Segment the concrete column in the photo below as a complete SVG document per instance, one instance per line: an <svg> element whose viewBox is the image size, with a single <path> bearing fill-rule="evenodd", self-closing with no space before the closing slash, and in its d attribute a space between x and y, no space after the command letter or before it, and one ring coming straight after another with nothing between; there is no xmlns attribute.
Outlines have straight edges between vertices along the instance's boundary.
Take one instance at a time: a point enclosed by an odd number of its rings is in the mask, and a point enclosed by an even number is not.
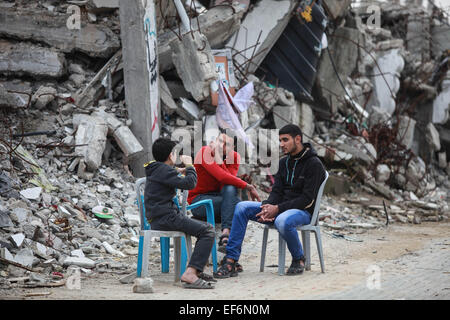
<svg viewBox="0 0 450 320"><path fill-rule="evenodd" d="M152 159L151 149L153 141L159 136L160 118L160 108L158 91L159 77L156 36L156 20L153 0L144 0L134 1L120 0L120 11L121 33L124 68L125 96L129 117L132 121L131 130L144 148L142 154L131 161L130 166L134 176L141 177L145 174L143 165Z"/></svg>

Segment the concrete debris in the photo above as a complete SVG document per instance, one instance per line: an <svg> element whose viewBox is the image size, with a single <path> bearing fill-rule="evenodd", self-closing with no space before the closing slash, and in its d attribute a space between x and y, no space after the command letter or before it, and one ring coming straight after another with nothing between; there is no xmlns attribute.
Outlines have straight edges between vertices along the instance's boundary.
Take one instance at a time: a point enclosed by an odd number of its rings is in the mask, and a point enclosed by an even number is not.
<svg viewBox="0 0 450 320"><path fill-rule="evenodd" d="M154 292L153 285L153 280L150 278L138 278L134 280L134 281L132 289L133 293L152 293Z"/></svg>
<svg viewBox="0 0 450 320"><path fill-rule="evenodd" d="M66 53L70 53L76 51L84 53L93 57L99 57L106 58L110 56L120 48L120 42L118 36L107 27L102 25L80 23L79 29L76 25L70 28L70 15L66 14L52 13L47 11L37 12L33 10L20 9L20 14L18 15L17 9L8 9L4 8L0 14L0 35L12 38L17 38L36 42L40 42ZM46 61L44 58L39 61Z"/></svg>
<svg viewBox="0 0 450 320"><path fill-rule="evenodd" d="M54 50L27 43L14 43L3 40L0 40L0 74L8 76L28 76L36 78L40 77L55 78L61 78L66 72L65 65L66 61L64 55Z"/></svg>
<svg viewBox="0 0 450 320"><path fill-rule="evenodd" d="M173 62L180 77L187 91L191 93L194 99L198 102L204 100L209 96L210 86L210 82L217 80L218 75L215 70L215 64L213 55L212 55L210 46L206 37L199 32L194 32L191 34L187 34L182 37L181 41L176 41L171 43Z"/></svg>
<svg viewBox="0 0 450 320"><path fill-rule="evenodd" d="M274 83L269 83L259 65L283 32L295 6L295 1L261 1L251 6L249 1L235 1L232 6L220 0L196 17L191 18L193 34L177 23L173 1L162 0L163 14L157 10L159 70L159 106L157 118L161 137L168 137L179 129L191 133L191 145L205 145L217 137L219 130L210 89L217 77L213 50L228 51L227 61L234 69L236 92L251 81L255 87L252 102L238 117L247 135L255 145L272 147L271 154L277 153L279 144L276 130L288 123L298 124L303 132L303 141L312 143L330 175L322 199L319 222L327 234L350 241L359 241L352 235L393 224L449 221L450 213L448 202L450 165L448 158L450 143L449 116L450 86L448 26L440 21L440 16L411 6L406 7L387 2L380 4L383 29L358 25L359 17L367 18L366 6L359 10L349 6L350 1L321 1L332 23L327 25L328 54L323 40L314 86L308 101ZM130 159L152 157L144 151L142 137L150 131L147 115L129 112L144 100L126 100L131 96L124 69L129 61L122 54L118 35L121 30L119 0L49 1L40 0L29 4L21 1L3 3L0 19L0 108L4 110L0 132L0 280L0 289L9 280L15 285L20 281L36 286L48 284L48 278L59 277L75 268L89 274L115 272L123 274L120 283L133 284L133 292L153 293L152 279L137 279L135 270L139 244L140 220L134 185L140 171L128 163ZM272 178L257 152L247 148L243 160L256 159L255 163L242 163L239 174L247 174L261 191L261 198L265 199L272 186ZM66 28L68 4L84 5L80 31ZM151 239L150 267L159 268L159 239ZM134 81L135 97L147 84L138 76ZM41 131L54 132L51 136L33 134ZM249 228L258 231L259 225L249 223ZM123 42L131 35L120 34ZM108 208L108 215L97 208Z"/></svg>

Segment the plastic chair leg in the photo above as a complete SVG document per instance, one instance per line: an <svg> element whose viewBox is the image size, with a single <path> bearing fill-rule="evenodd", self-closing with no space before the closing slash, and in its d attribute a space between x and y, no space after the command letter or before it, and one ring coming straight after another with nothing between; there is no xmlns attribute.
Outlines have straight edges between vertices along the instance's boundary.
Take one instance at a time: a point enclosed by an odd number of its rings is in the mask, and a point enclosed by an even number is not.
<svg viewBox="0 0 450 320"><path fill-rule="evenodd" d="M306 259L305 268L307 271L311 270L311 259L310 240L310 231L304 231L305 235L304 240L304 254Z"/></svg>
<svg viewBox="0 0 450 320"><path fill-rule="evenodd" d="M262 245L261 254L260 268L260 272L264 272L265 262L265 258L267 246L268 234L269 230L268 228L264 228L263 235Z"/></svg>
<svg viewBox="0 0 450 320"><path fill-rule="evenodd" d="M168 237L161 237L160 240L161 260L161 272L163 273L167 273L169 272L169 268L170 244L170 238Z"/></svg>
<svg viewBox="0 0 450 320"><path fill-rule="evenodd" d="M187 264L188 259L187 254L187 246L185 237L182 237L181 240L181 259L180 272L180 276L185 272Z"/></svg>
<svg viewBox="0 0 450 320"><path fill-rule="evenodd" d="M140 236L139 239L138 255L137 262L137 277L141 277L142 270L143 254L144 236Z"/></svg>
<svg viewBox="0 0 450 320"><path fill-rule="evenodd" d="M145 231L143 236L141 236L143 242L140 241L140 245L142 243L142 244L141 267L142 265L140 272L141 270L139 277L147 278L148 274L149 262L150 240L150 233Z"/></svg>
<svg viewBox="0 0 450 320"><path fill-rule="evenodd" d="M285 273L285 262L286 248L286 244L280 233L278 233L279 237L279 246L278 265L278 271L279 275L284 275Z"/></svg>
<svg viewBox="0 0 450 320"><path fill-rule="evenodd" d="M176 282L180 281L181 275L181 238L179 237L174 237L174 265L175 282Z"/></svg>
<svg viewBox="0 0 450 320"><path fill-rule="evenodd" d="M319 256L321 267L321 272L324 273L325 273L324 260L323 255L323 251L322 246L320 229L317 228L316 232L315 233L317 248Z"/></svg>
<svg viewBox="0 0 450 320"><path fill-rule="evenodd" d="M206 205L207 222L214 226L215 226L214 211L212 203L212 201L211 200L210 204ZM217 253L216 244L216 240L214 237L214 241L211 253L213 264L213 271L216 272L217 272Z"/></svg>

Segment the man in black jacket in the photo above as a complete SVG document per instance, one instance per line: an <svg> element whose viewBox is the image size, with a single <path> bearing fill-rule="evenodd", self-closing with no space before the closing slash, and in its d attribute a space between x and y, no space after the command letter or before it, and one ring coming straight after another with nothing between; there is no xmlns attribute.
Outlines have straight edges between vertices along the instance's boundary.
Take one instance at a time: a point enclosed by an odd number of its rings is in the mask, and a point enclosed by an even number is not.
<svg viewBox="0 0 450 320"><path fill-rule="evenodd" d="M316 205L315 201L320 187L325 177L325 170L316 152L309 143L302 143L302 131L297 125L289 124L280 129L279 134L280 147L286 156L280 159L278 172L275 176L275 181L268 199L262 202L244 201L237 204L234 214L230 236L226 249L226 254L221 267L214 275L217 278L226 278L238 275L235 266L240 257L242 244L249 219L263 223L274 223L277 229L285 241L292 256L292 262L287 272L289 276L303 273L305 260L302 247L298 235L297 226L309 224Z"/></svg>
<svg viewBox="0 0 450 320"><path fill-rule="evenodd" d="M202 272L208 260L214 241L215 235L215 231L213 226L205 222L191 219L180 212L173 200L176 194L176 188L187 190L191 190L196 186L197 180L197 175L190 156L183 155L179 157L186 167L185 169L176 169L173 167L176 161L176 155L173 151L176 143L168 139L160 138L153 143L152 150L153 155L156 161L151 161L145 165L146 175L146 184L144 193L145 215L153 230L170 231L182 231L197 238L196 244L186 270L181 277L181 282L185 288L199 289L212 289L215 287L209 282L215 282L214 278ZM179 176L180 171L184 173L185 177Z"/></svg>

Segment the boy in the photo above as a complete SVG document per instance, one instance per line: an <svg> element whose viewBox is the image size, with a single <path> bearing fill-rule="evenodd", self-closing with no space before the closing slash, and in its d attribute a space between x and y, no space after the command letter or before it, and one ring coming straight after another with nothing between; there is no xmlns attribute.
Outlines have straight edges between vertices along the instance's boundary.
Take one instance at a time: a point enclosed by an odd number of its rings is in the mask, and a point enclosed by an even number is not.
<svg viewBox="0 0 450 320"><path fill-rule="evenodd" d="M196 186L197 180L197 175L190 156L183 155L179 158L185 165L186 169L176 169L173 167L176 161L176 155L173 151L176 143L168 139L160 138L153 143L152 150L153 156L155 160L150 162L145 165L146 175L147 176L144 197L146 217L153 230L170 231L180 231L196 237L197 241L187 268L181 277L181 281L185 288L199 289L212 289L215 287L209 282L215 282L213 277L204 273L203 270L208 260L213 244L215 236L215 231L212 225L199 221L191 219L179 212L178 208L173 200L176 193L175 188L190 190ZM178 176L178 172L185 172L185 177Z"/></svg>

